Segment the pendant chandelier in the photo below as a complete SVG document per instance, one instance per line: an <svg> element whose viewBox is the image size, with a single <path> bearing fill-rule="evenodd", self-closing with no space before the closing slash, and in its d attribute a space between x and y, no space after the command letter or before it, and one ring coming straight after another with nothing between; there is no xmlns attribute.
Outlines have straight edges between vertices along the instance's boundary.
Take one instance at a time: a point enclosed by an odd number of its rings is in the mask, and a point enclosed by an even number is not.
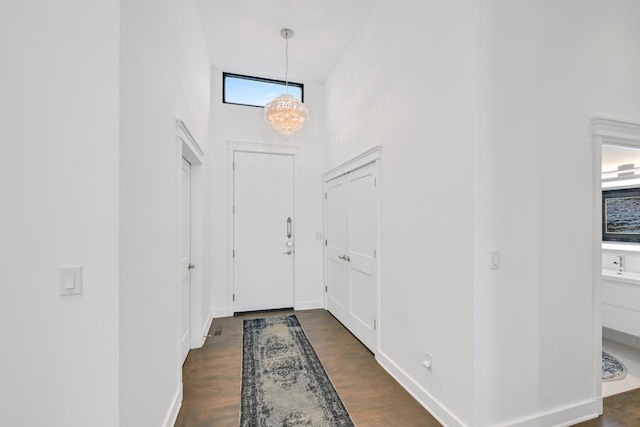
<svg viewBox="0 0 640 427"><path fill-rule="evenodd" d="M270 124L282 135L288 136L298 131L309 116L306 106L288 93L288 39L292 38L294 34L292 30L284 27L280 32L281 36L285 39L286 46L285 51L286 64L285 71L285 85L286 89L285 93L274 99L265 106L264 115L265 120Z"/></svg>

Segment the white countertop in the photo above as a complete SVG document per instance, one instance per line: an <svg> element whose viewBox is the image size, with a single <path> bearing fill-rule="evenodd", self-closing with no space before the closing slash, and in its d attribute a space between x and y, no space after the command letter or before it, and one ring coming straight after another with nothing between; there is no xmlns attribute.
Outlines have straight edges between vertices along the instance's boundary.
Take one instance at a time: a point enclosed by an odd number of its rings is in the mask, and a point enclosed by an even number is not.
<svg viewBox="0 0 640 427"><path fill-rule="evenodd" d="M602 242L602 250L606 251L625 252L640 252L640 244L634 243L626 243Z"/></svg>
<svg viewBox="0 0 640 427"><path fill-rule="evenodd" d="M602 276L603 280L610 281L620 282L635 285L640 286L640 273L632 272L623 272L622 274L618 274L617 270L602 269Z"/></svg>

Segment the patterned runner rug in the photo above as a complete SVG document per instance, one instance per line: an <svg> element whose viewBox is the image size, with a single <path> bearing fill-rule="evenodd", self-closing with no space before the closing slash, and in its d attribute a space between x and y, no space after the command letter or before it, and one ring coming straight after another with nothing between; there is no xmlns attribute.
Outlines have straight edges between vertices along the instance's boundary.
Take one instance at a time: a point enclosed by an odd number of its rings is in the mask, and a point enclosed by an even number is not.
<svg viewBox="0 0 640 427"><path fill-rule="evenodd" d="M355 426L294 314L286 317L245 320L243 326L243 358L242 391L240 427L270 426L305 426L350 427Z"/></svg>
<svg viewBox="0 0 640 427"><path fill-rule="evenodd" d="M614 381L623 379L626 377L627 373L626 369L622 363L617 359L611 355L603 351L602 354L602 381Z"/></svg>

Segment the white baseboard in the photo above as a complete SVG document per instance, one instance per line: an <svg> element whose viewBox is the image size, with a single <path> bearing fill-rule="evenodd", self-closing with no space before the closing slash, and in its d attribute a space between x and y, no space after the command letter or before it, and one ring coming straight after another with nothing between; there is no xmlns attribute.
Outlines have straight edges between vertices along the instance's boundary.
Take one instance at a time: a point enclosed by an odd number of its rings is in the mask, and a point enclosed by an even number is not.
<svg viewBox="0 0 640 427"><path fill-rule="evenodd" d="M545 412L534 415L530 417L511 421L502 424L499 426L510 427L563 427L570 426L593 419L597 418L601 412L602 402L602 398L585 401L576 404L558 408Z"/></svg>
<svg viewBox="0 0 640 427"><path fill-rule="evenodd" d="M304 310L319 309L323 309L324 307L324 300L318 300L316 301L300 301L295 303L295 310Z"/></svg>
<svg viewBox="0 0 640 427"><path fill-rule="evenodd" d="M444 426L451 427L463 427L466 425L460 420L435 398L417 383L405 372L386 356L383 352L379 351L375 358L381 366L440 423Z"/></svg>
<svg viewBox="0 0 640 427"><path fill-rule="evenodd" d="M565 427L596 418L602 413L602 398L585 401L576 404L555 409L528 417L497 424L496 427ZM379 352L376 356L378 363L443 426L452 427L465 427L464 423L415 381L383 353Z"/></svg>
<svg viewBox="0 0 640 427"><path fill-rule="evenodd" d="M233 316L233 312L230 312L228 308L224 307L225 308L214 308L211 313L212 319L214 318L218 318L229 317Z"/></svg>
<svg viewBox="0 0 640 427"><path fill-rule="evenodd" d="M173 399L164 421L162 425L164 427L173 427L175 424L182 404L183 392L183 385L181 382Z"/></svg>
<svg viewBox="0 0 640 427"><path fill-rule="evenodd" d="M208 335L208 332L211 326L214 317L213 316L213 311L211 311L208 316L201 333L202 340L200 346L203 346L205 342Z"/></svg>

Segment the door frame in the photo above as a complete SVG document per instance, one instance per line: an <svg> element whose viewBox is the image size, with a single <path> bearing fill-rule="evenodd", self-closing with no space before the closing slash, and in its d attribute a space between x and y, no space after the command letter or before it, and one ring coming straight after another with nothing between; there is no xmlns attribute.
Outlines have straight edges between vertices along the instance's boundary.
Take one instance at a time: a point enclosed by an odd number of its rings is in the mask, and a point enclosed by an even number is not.
<svg viewBox="0 0 640 427"><path fill-rule="evenodd" d="M203 319L202 306L202 264L203 232L202 215L198 215L203 210L203 191L204 185L203 178L204 152L191 133L184 121L176 118L176 146L177 218L176 227L177 235L180 235L182 220L182 159L186 159L191 165L191 262L197 266L191 272L191 313L190 326L191 330L190 349L197 348L203 346L207 333L209 324L212 318ZM178 254L177 265L177 293L178 313L181 314L181 295L180 239L177 239L176 253ZM178 354L181 355L180 333L178 333ZM178 315L178 332L180 328L181 316ZM182 363L178 370L182 372Z"/></svg>
<svg viewBox="0 0 640 427"><path fill-rule="evenodd" d="M234 156L235 152L242 152L264 154L270 154L289 155L293 156L293 192L294 190L293 198L294 202L293 213L295 219L296 205L295 189L296 173L296 157L300 152L301 146L289 145L271 144L241 141L227 141L227 177L228 189L227 193L228 197L227 203L228 221L228 269L227 298L228 315L231 316L235 313L234 292L234 259L233 255L235 238L234 235L234 215L233 210L234 202ZM296 303L295 298L296 291L295 270L295 256L294 258L294 272L293 279L294 301L294 308ZM297 221L293 221L293 236L297 235L295 229Z"/></svg>
<svg viewBox="0 0 640 427"><path fill-rule="evenodd" d="M333 180L370 164L374 164L375 173L378 180L376 187L378 200L377 213L378 222L377 227L377 247L374 286L375 286L374 295L375 300L374 305L376 324L374 335L373 353L377 357L379 346L381 325L383 321L380 315L381 311L380 282L380 269L383 252L381 246L381 232L380 228L381 220L381 193L380 189L381 165L382 146L375 146L331 169L323 174L325 201L323 204L323 216L325 243L323 247L323 260L324 308L327 309L328 266L327 247L326 237L327 235L327 216L326 191L328 183Z"/></svg>
<svg viewBox="0 0 640 427"><path fill-rule="evenodd" d="M188 268L188 277L189 287L188 304L184 304L184 294L181 293L186 289L183 280L185 274L184 265L181 261L184 249L182 239L186 237L183 228L184 224L181 222L181 227L179 231L178 242L179 240L179 250L178 254L180 259L180 286L179 319L182 320L185 305L188 305L188 330L189 336L186 343L182 341L184 336L182 331L184 331L182 322L178 321L181 346L180 360L183 365L189 352L193 348L192 339L194 331L192 323L192 289L192 270ZM189 230L188 234L189 251L187 264L191 264L192 260L191 253L191 238L192 208L191 197L192 187L191 182L192 164L182 155L181 170L182 172L180 185L181 189L180 196L180 211L181 221L184 220L185 216L185 205L188 204L189 220ZM188 203L184 203L184 199L185 193L183 192L185 165L188 172ZM187 343L188 345L188 350L186 354L182 353Z"/></svg>
<svg viewBox="0 0 640 427"><path fill-rule="evenodd" d="M592 194L593 200L593 207L592 216L593 220L592 229L593 253L592 257L593 313L593 346L594 380L593 387L598 404L599 414L603 412L601 369L602 331L602 223L602 145L612 145L640 149L640 123L617 120L595 115L591 120L591 140L593 156Z"/></svg>

